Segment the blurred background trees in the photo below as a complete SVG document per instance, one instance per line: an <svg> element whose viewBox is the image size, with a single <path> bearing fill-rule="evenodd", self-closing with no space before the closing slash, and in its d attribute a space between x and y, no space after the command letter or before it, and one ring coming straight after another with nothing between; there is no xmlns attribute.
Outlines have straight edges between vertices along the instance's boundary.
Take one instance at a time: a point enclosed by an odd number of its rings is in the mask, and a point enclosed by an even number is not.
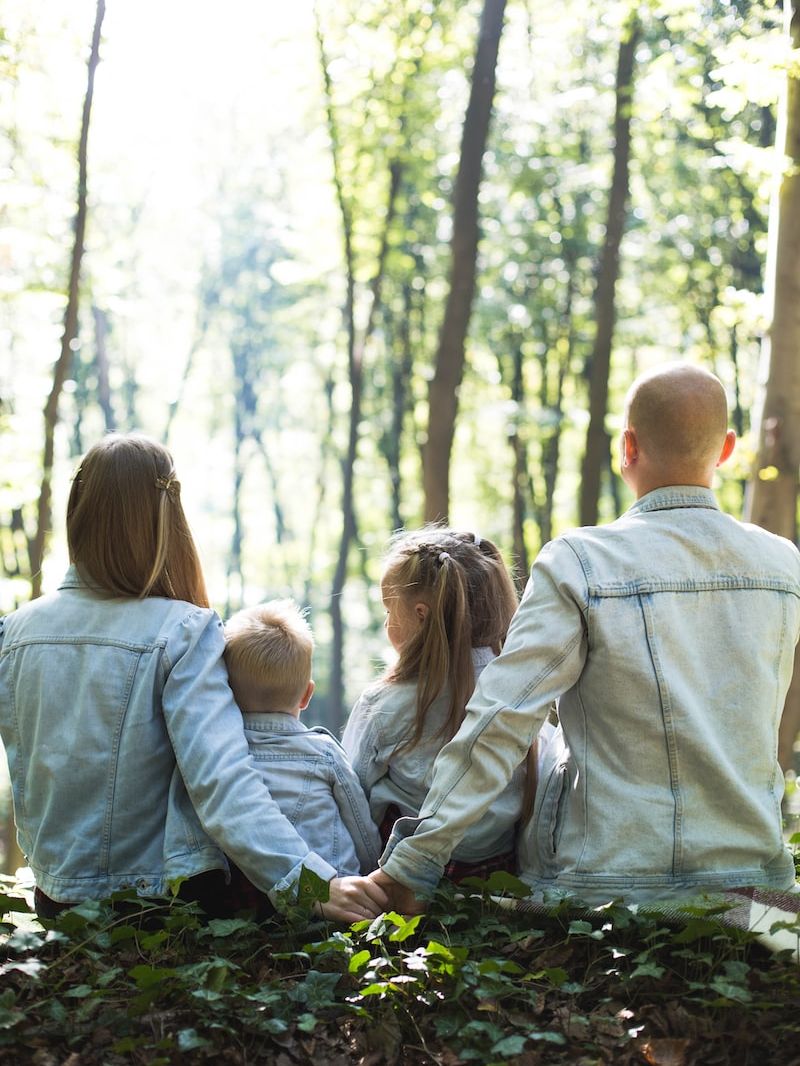
<svg viewBox="0 0 800 1066"><path fill-rule="evenodd" d="M775 490L781 489L781 533L796 537L800 358L795 328L800 263L793 246L798 180L783 158L797 156L796 28L767 0L677 0L548 5L530 0L303 0L280 11L244 1L110 4L103 21L88 144L86 223L78 290L71 286L82 122L100 7L94 0L0 0L0 612L38 592L41 535L53 525L40 576L44 592L56 586L66 564L62 516L71 472L81 452L108 429L139 429L170 443L216 605L223 614L267 597L290 595L309 607L318 643L310 718L338 729L350 703L387 656L378 586L382 553L392 530L438 513L499 542L523 582L540 545L578 521L610 521L630 503L613 455L624 393L636 372L676 357L703 363L723 378L740 443L733 460L719 471L724 509L741 517L747 494L755 519L769 525ZM45 403L55 390L51 520L39 521ZM759 418L769 367L761 345L774 318L773 348L785 376L773 380L764 419ZM786 264L764 298L769 231ZM783 192L768 228L777 141ZM789 82L787 122L777 128L779 90ZM797 717L782 740L782 757L791 761ZM74 304L79 310L66 344L65 315Z"/></svg>

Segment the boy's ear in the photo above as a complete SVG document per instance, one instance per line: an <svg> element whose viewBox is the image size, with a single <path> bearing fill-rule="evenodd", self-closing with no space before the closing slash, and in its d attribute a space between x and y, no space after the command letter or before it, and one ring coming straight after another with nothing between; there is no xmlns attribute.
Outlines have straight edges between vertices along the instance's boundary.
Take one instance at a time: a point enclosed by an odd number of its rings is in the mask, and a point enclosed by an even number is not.
<svg viewBox="0 0 800 1066"><path fill-rule="evenodd" d="M417 602L414 607L415 616L420 624L424 623L429 613L429 606L422 602Z"/></svg>
<svg viewBox="0 0 800 1066"><path fill-rule="evenodd" d="M312 697L315 690L315 682L310 679L299 705L301 711L306 709Z"/></svg>

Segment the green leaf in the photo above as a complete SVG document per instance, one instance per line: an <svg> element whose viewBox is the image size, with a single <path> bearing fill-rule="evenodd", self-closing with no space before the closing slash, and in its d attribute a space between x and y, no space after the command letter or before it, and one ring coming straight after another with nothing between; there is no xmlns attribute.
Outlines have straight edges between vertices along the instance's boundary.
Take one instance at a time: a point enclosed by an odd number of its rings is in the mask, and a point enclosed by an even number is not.
<svg viewBox="0 0 800 1066"><path fill-rule="evenodd" d="M0 966L0 976L13 972L21 973L33 978L38 978L42 970L46 969L45 964L36 958L30 958L16 962L10 962Z"/></svg>
<svg viewBox="0 0 800 1066"><path fill-rule="evenodd" d="M574 920L569 923L568 932L571 935L591 935L594 931L593 926L589 922L582 920Z"/></svg>
<svg viewBox="0 0 800 1066"><path fill-rule="evenodd" d="M208 1047L212 1046L212 1042L199 1034L195 1028L188 1028L178 1031L177 1038L178 1047L182 1052L186 1052Z"/></svg>
<svg viewBox="0 0 800 1066"><path fill-rule="evenodd" d="M74 998L79 999L84 998L93 994L94 990L92 986L85 984L80 984L72 987L65 991L63 994L65 998Z"/></svg>
<svg viewBox="0 0 800 1066"><path fill-rule="evenodd" d="M329 900L330 893L329 884L313 871L303 866L297 884L297 899L299 903L310 906L317 902L323 903Z"/></svg>
<svg viewBox="0 0 800 1066"><path fill-rule="evenodd" d="M40 949L46 937L35 930L18 928L8 938L5 943L5 946L15 952L22 953Z"/></svg>
<svg viewBox="0 0 800 1066"><path fill-rule="evenodd" d="M417 927L422 919L422 915L416 915L406 920L399 915L391 914L391 918L397 922L397 927L389 936L390 942L403 942L415 933Z"/></svg>
<svg viewBox="0 0 800 1066"><path fill-rule="evenodd" d="M32 913L32 909L24 898L0 892L0 914L4 915L8 913Z"/></svg>
<svg viewBox="0 0 800 1066"><path fill-rule="evenodd" d="M663 976L665 968L652 961L646 960L637 965L630 975L631 979L642 977L648 977L659 978Z"/></svg>
<svg viewBox="0 0 800 1066"><path fill-rule="evenodd" d="M324 973L312 970L308 972L304 981L297 984L289 994L292 999L305 1004L310 1008L319 1009L333 1005L336 1001L335 990L340 980L340 975L336 973Z"/></svg>
<svg viewBox="0 0 800 1066"><path fill-rule="evenodd" d="M673 935L672 939L674 943L680 944L685 943L691 943L697 940L710 937L719 933L721 928L718 921L711 921L704 918L693 918L689 920L684 928Z"/></svg>
<svg viewBox="0 0 800 1066"><path fill-rule="evenodd" d="M569 976L566 970L560 967L551 967L530 974L528 979L533 980L539 980L543 978L556 988L560 988L567 981Z"/></svg>
<svg viewBox="0 0 800 1066"><path fill-rule="evenodd" d="M225 938L230 936L243 930L254 930L258 927L252 922L244 919L235 918L231 919L214 919L208 922L207 929L207 934L213 937L220 938Z"/></svg>
<svg viewBox="0 0 800 1066"><path fill-rule="evenodd" d="M351 958L348 965L348 972L352 974L356 974L366 966L372 959L371 953L367 950L363 950L354 954Z"/></svg>
<svg viewBox="0 0 800 1066"><path fill-rule="evenodd" d="M500 1055L508 1057L520 1054L524 1049L526 1041L525 1037L517 1035L510 1035L498 1041L492 1045L491 1050L492 1055Z"/></svg>
<svg viewBox="0 0 800 1066"><path fill-rule="evenodd" d="M140 989L145 990L149 989L175 977L177 971L172 968L162 968L146 965L139 965L128 971L129 975Z"/></svg>
<svg viewBox="0 0 800 1066"><path fill-rule="evenodd" d="M301 1032L312 1033L318 1024L318 1020L315 1015L308 1013L302 1013L297 1020L297 1027Z"/></svg>

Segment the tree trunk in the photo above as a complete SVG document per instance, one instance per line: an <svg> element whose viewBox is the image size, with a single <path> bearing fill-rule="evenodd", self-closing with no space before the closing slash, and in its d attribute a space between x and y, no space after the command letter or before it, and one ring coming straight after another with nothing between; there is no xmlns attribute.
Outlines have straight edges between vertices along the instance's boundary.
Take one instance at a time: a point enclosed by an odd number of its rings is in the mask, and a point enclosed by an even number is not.
<svg viewBox="0 0 800 1066"><path fill-rule="evenodd" d="M434 375L429 386L427 439L423 449L424 514L426 521L447 520L449 508L449 470L458 404L458 391L462 380L465 358L465 344L474 294L479 228L479 210L478 197L495 90L496 66L505 8L505 0L484 0L469 99L463 128L459 166L454 189L450 276L450 283L435 361Z"/></svg>
<svg viewBox="0 0 800 1066"><path fill-rule="evenodd" d="M347 363L351 397L346 451L342 459L342 527L338 555L331 588L330 610L332 627L331 660L329 683L330 728L336 732L344 720L344 685L343 681L344 631L341 602L346 580L350 549L358 533L354 501L354 478L360 426L364 354L372 335L380 306L386 259L402 176L402 164L395 160L390 162L387 202L376 266L369 287L369 299L365 325L359 335L356 327L355 312L356 290L356 268L353 244L353 218L351 201L346 194L341 166L339 134L333 103L333 89L321 26L317 15L316 31L333 165L333 182L342 225L343 254L346 278L346 293L343 314L347 338Z"/></svg>
<svg viewBox="0 0 800 1066"><path fill-rule="evenodd" d="M109 331L108 316L105 311L93 304L92 311L95 330L95 358L97 373L97 399L103 414L106 432L113 432L116 428L116 421L110 389L107 341Z"/></svg>
<svg viewBox="0 0 800 1066"><path fill-rule="evenodd" d="M525 525L530 474L528 466L527 443L520 430L525 404L524 360L521 336L509 336L506 343L511 349L511 370L510 393L514 408L514 417L509 429L508 438L512 453L512 538L513 576L518 593L522 592L527 582L530 563L525 536ZM504 376L504 361L497 353L501 376Z"/></svg>
<svg viewBox="0 0 800 1066"><path fill-rule="evenodd" d="M600 257L594 298L596 330L589 370L590 391L589 400L590 419L581 473L580 500L580 525L591 525L597 523L601 475L607 464L610 444L605 425L608 397L608 384L615 317L615 295L619 269L619 251L625 224L629 186L630 128L633 93L635 53L641 34L641 25L637 16L632 15L620 45L616 81L616 96L614 126L614 160L605 238Z"/></svg>
<svg viewBox="0 0 800 1066"><path fill-rule="evenodd" d="M55 365L52 387L44 411L44 442L41 485L37 513L37 525L32 545L31 596L36 599L42 592L42 576L41 569L52 522L52 482L55 430L58 418L58 403L70 366L73 354L73 343L77 337L79 302L80 271L84 248L87 211L87 160L88 138L96 68L99 62L99 49L102 24L105 12L105 0L97 0L96 11L88 67L87 89L85 94L78 151L78 190L73 243L60 355Z"/></svg>
<svg viewBox="0 0 800 1066"><path fill-rule="evenodd" d="M771 214L770 257L767 267L767 287L772 305L772 320L764 355L769 368L761 418L756 468L751 483L745 512L747 519L795 542L797 538L798 477L800 469L800 284L798 265L800 258L800 79L789 73L785 103L778 124L777 145L783 165L775 213ZM800 649L796 655L794 676L786 701L781 725L779 755L782 765L787 768L791 763L793 745L800 730ZM785 5L793 49L800 48L800 11L796 0L791 0Z"/></svg>

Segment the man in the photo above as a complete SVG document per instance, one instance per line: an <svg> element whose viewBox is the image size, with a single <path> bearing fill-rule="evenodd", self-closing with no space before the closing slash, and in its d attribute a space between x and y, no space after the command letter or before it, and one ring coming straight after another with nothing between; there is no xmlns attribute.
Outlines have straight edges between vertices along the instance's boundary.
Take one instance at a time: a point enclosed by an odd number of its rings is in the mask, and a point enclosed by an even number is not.
<svg viewBox="0 0 800 1066"><path fill-rule="evenodd" d="M672 364L638 378L628 394L621 444L621 473L637 499L629 511L610 525L577 529L542 548L502 654L484 670L459 733L441 752L420 818L400 820L373 879L390 892L395 906L411 911L434 888L454 846L505 785L542 725L552 700L559 699L560 736L543 758L549 769L539 780L535 810L520 842L521 874L535 892L569 893L595 905L617 897L631 901L755 884L784 889L795 883L792 856L783 843L780 809L784 781L776 757L778 727L800 630L800 552L789 542L721 513L711 489L715 470L734 448L723 386L713 374L687 364Z"/></svg>

